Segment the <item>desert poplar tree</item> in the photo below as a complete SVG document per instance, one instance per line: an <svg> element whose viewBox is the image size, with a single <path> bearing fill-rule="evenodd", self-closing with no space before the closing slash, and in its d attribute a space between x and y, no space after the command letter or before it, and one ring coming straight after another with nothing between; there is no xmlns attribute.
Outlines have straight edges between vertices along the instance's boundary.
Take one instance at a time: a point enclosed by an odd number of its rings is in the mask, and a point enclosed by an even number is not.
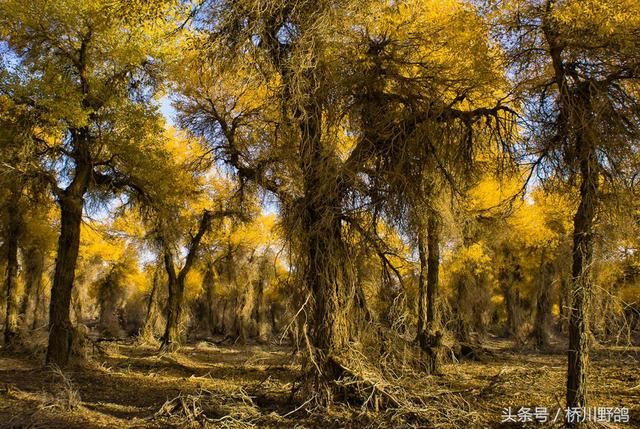
<svg viewBox="0 0 640 429"><path fill-rule="evenodd" d="M637 150L639 117L638 92L640 65L637 32L640 27L638 2L618 0L608 2L543 0L539 1L512 1L501 4L498 10L495 29L507 53L508 67L527 108L526 134L528 154L544 174L561 176L577 184L580 201L573 217L572 283L570 295L568 369L566 402L568 407L587 407L587 376L589 364L589 299L592 292L592 268L598 213L601 206L600 190L604 180L618 188L624 184L635 168L630 154Z"/></svg>
<svg viewBox="0 0 640 429"><path fill-rule="evenodd" d="M40 163L33 168L47 180L60 208L60 230L50 309L50 333L47 362L65 366L69 360L73 336L69 312L80 238L80 227L87 200L94 202L104 201L115 191L140 191L154 179L159 179L154 185L161 188L163 179L168 186L170 178L161 173L164 157L157 143L161 128L157 108L151 101L162 81L162 61L168 52L167 35L174 13L168 11L159 18L149 16L144 25L131 25L121 19L113 5L95 1L62 1L2 2L0 8L1 38L17 57L16 72L28 77L15 92L15 102L38 113L39 124L38 135Z"/></svg>

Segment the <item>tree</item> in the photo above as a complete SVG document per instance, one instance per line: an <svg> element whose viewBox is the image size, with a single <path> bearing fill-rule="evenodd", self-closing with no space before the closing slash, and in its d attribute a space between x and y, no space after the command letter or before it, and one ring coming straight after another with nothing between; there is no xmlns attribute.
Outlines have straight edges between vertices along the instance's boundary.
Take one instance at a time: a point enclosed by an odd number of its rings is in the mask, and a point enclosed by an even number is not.
<svg viewBox="0 0 640 429"><path fill-rule="evenodd" d="M2 199L0 206L3 246L3 255L6 260L6 271L4 281L6 300L4 339L6 348L14 346L18 331L18 318L20 311L20 296L18 292L18 280L19 250L23 245L22 241L32 227L37 229L37 225L29 225L29 213L34 206L41 204L46 208L47 198L43 191L43 182L31 179L24 172L29 167L33 154L32 134L34 127L34 118L30 113L11 100L9 92L5 92L7 88L20 82L20 79L10 75L3 63L0 72L0 158L2 162L2 173L0 180ZM26 287L32 286L30 281Z"/></svg>
<svg viewBox="0 0 640 429"><path fill-rule="evenodd" d="M47 362L63 366L69 362L73 333L69 312L80 239L80 228L87 195L94 201L103 201L114 191L142 191L152 193L150 172L162 168L164 156L158 148L159 116L155 105L150 102L161 82L161 61L167 52L167 30L170 19L148 18L145 25L132 25L122 21L111 7L95 1L60 1L32 1L26 7L21 2L7 1L0 4L0 19L3 39L18 57L18 67L29 79L13 93L14 101L37 113L41 121L37 136L41 154L38 175L48 181L60 207L60 231L50 310L50 331ZM162 178L168 186L167 179L160 174L154 178Z"/></svg>
<svg viewBox="0 0 640 429"><path fill-rule="evenodd" d="M322 404L333 402L334 381L345 371L339 361L348 355L353 329L350 313L356 296L355 271L348 245L352 234L371 230L357 225L360 205L373 205L374 187L398 172L402 155L412 148L417 152L441 145L450 153L469 153L474 131L505 130L504 121L508 109L499 102L500 75L491 68L491 54L476 30L480 23L473 11L454 1L439 9L436 2L412 2L390 5L383 2L265 2L251 1L219 2L205 9L194 37L200 49L184 62L191 70L178 104L182 125L206 139L220 160L231 166L242 181L250 181L278 196L288 235L297 237L292 243L297 276L305 287L304 297L309 348L307 368L310 391L319 392ZM451 132L452 140L429 139L445 128ZM468 65L459 64L459 49L466 49ZM498 126L479 124L480 117L488 118ZM450 74L441 80L433 77Z"/></svg>
<svg viewBox="0 0 640 429"><path fill-rule="evenodd" d="M571 303L569 321L569 336L567 398L567 407L585 407L587 399L586 386L589 350L589 297L591 290L594 236L602 180L615 181L630 173L629 155L637 145L638 117L637 81L638 77L637 20L633 19L639 12L637 2L623 0L610 2L582 1L557 2L553 0L531 2L509 1L498 12L497 28L508 53L509 66L528 109L530 152L536 159L535 164L553 169L560 175L578 181L580 200L574 216Z"/></svg>

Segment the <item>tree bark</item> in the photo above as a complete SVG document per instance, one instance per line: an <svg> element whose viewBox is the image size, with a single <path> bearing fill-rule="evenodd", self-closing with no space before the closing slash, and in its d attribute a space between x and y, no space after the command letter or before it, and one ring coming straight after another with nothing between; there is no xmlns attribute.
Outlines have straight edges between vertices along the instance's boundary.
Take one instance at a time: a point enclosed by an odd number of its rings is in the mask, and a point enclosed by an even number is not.
<svg viewBox="0 0 640 429"><path fill-rule="evenodd" d="M184 282L180 283L176 274L173 255L171 251L165 249L164 260L165 267L167 274L168 293L167 314L165 330L161 343L161 349L172 351L178 348L180 343L179 333L179 326L182 309L182 299L184 287Z"/></svg>
<svg viewBox="0 0 640 429"><path fill-rule="evenodd" d="M189 250L183 267L178 274L176 273L174 261L175 259L168 243L164 242L164 260L165 266L168 276L168 309L165 332L162 338L161 347L162 350L176 350L180 344L180 323L183 306L185 285L186 277L193 265L202 239L209 228L212 217L211 213L205 210L199 223L198 231L189 244Z"/></svg>
<svg viewBox="0 0 640 429"><path fill-rule="evenodd" d="M521 317L520 310L520 297L519 292L512 284L503 285L502 289L507 313L507 319L505 329L505 334L510 337L517 338L520 330Z"/></svg>
<svg viewBox="0 0 640 429"><path fill-rule="evenodd" d="M239 336L242 344L246 343L248 339L252 334L251 325L253 321L252 316L255 308L254 307L256 302L254 281L248 281L246 287L242 296L240 305L237 309L238 313L237 316L239 323Z"/></svg>
<svg viewBox="0 0 640 429"><path fill-rule="evenodd" d="M350 328L348 314L352 300L353 288L350 284L348 268L348 255L342 234L341 214L342 200L340 193L340 184L336 182L339 176L335 158L322 147L321 136L322 115L320 107L312 103L306 106L304 117L300 119L301 133L300 151L304 190L304 211L302 223L303 233L302 241L305 260L304 281L311 295L312 315L309 328L310 352L306 368L312 375L312 389L319 394L321 402L327 405L333 403L335 390L334 381L338 379L342 371L336 361L344 352L350 338Z"/></svg>
<svg viewBox="0 0 640 429"><path fill-rule="evenodd" d="M427 300L427 329L435 331L439 329L440 321L440 317L436 302L438 298L439 290L439 274L440 252L439 248L440 236L440 223L436 214L432 214L429 219L428 224L428 261Z"/></svg>
<svg viewBox="0 0 640 429"><path fill-rule="evenodd" d="M429 216L428 225L428 257L427 262L428 266L427 273L428 277L427 282L427 322L426 329L428 336L426 346L429 358L429 370L433 373L439 373L442 359L442 351L441 347L443 333L441 323L439 310L437 306L437 302L439 293L439 275L440 253L439 247L440 237L440 222L437 214L433 213Z"/></svg>
<svg viewBox="0 0 640 429"><path fill-rule="evenodd" d="M563 57L563 51L565 46L559 38L552 15L553 1L548 1L546 15L543 21L543 31L549 47L549 53L559 94L559 108L563 121L561 131L566 139L573 144L573 158L579 166L580 190L580 202L574 217L571 299L571 305L569 311L569 339L567 389L566 396L567 407L587 408L587 374L589 363L589 295L591 291L591 273L593 258L593 246L594 224L598 202L599 164L593 126L592 83L588 80L570 83ZM567 426L581 426L576 422L567 422Z"/></svg>
<svg viewBox="0 0 640 429"><path fill-rule="evenodd" d="M80 234L84 202L83 198L87 191L92 172L89 149L89 130L72 130L72 137L76 144L74 159L76 165L72 182L59 196L58 203L60 207L61 222L54 276L51 295L49 322L49 339L46 360L47 364L54 364L60 367L64 367L68 364L71 352L73 336L73 329L70 318L71 297L74 280L80 242Z"/></svg>
<svg viewBox="0 0 640 429"><path fill-rule="evenodd" d="M20 230L20 221L18 212L19 192L15 190L12 194L9 206L9 215L6 242L7 262L5 275L6 309L5 318L4 337L5 347L11 348L17 334L18 325L19 298L17 289L18 257L18 241Z"/></svg>
<svg viewBox="0 0 640 429"><path fill-rule="evenodd" d="M418 288L418 308L417 329L418 341L422 347L424 340L424 336L426 335L427 317L427 294L428 272L428 248L426 228L424 228L424 225L419 225L417 234L418 242L419 269Z"/></svg>
<svg viewBox="0 0 640 429"><path fill-rule="evenodd" d="M566 333L568 330L568 315L570 302L569 301L569 294L567 281L563 275L560 279L559 295L560 319L559 328L562 333Z"/></svg>
<svg viewBox="0 0 640 429"><path fill-rule="evenodd" d="M154 271L153 282L148 303L144 326L141 333L141 337L144 339L150 339L155 337L155 328L157 315L158 299L158 291L160 280L160 269L158 266Z"/></svg>
<svg viewBox="0 0 640 429"><path fill-rule="evenodd" d="M49 321L49 341L46 362L63 367L68 364L71 351L73 332L70 316L71 297L79 248L83 203L83 197L66 193L60 201L61 217L61 226L51 299Z"/></svg>
<svg viewBox="0 0 640 429"><path fill-rule="evenodd" d="M439 273L440 253L439 249L440 231L439 220L436 213L430 213L427 223L427 238L422 227L418 235L418 243L420 264L418 318L418 340L421 347L427 354L427 368L430 373L439 373L442 358L441 347L443 332L442 334L439 313L437 307L437 302L439 283Z"/></svg>
<svg viewBox="0 0 640 429"><path fill-rule="evenodd" d="M581 178L580 195L580 203L574 218L571 306L569 316L569 343L568 358L567 407L587 407L587 374L589 362L589 295L591 291L591 273L593 258L593 246L594 224L597 206L599 173L595 146L589 139L577 138L576 143L580 159L580 174Z"/></svg>
<svg viewBox="0 0 640 429"><path fill-rule="evenodd" d="M36 319L35 313L37 310L37 302L41 291L42 277L44 269L44 255L41 249L36 244L26 249L24 258L25 264L25 293L20 312L23 320L22 325L24 330L31 326Z"/></svg>

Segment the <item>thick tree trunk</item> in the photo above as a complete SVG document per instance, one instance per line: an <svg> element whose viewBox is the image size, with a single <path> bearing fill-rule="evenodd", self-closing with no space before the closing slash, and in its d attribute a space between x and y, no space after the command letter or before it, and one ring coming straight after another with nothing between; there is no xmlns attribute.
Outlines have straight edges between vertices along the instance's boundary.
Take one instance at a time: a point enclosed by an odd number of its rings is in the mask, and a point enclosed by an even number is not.
<svg viewBox="0 0 640 429"><path fill-rule="evenodd" d="M51 298L49 322L49 340L46 360L47 364L53 364L63 367L68 364L72 347L73 329L70 318L70 310L72 290L75 274L75 270L79 249L83 204L82 196L66 193L60 200L61 218L61 231L58 244L58 249Z"/></svg>
<svg viewBox="0 0 640 429"><path fill-rule="evenodd" d="M303 233L302 239L305 262L304 281L311 295L312 315L308 331L310 355L306 368L311 375L312 389L319 394L320 401L327 405L333 402L335 389L334 383L343 372L336 360L343 356L351 335L348 313L353 299L354 288L350 285L349 260L342 233L341 216L342 201L337 180L339 176L335 158L321 144L321 108L314 104L306 106L304 117L301 121L301 138L300 152L304 186L304 211L302 223Z"/></svg>
<svg viewBox="0 0 640 429"><path fill-rule="evenodd" d="M255 307L256 299L254 282L249 281L243 294L242 297L238 315L240 339L242 343L245 343L254 332L252 328L253 319L252 317Z"/></svg>
<svg viewBox="0 0 640 429"><path fill-rule="evenodd" d="M212 217L211 213L205 210L199 223L198 231L191 240L183 268L176 274L174 261L175 259L168 243L165 242L164 257L165 268L168 275L168 297L167 316L165 332L162 338L161 347L162 350L175 350L179 347L181 337L180 326L183 307L185 284L186 278L195 261L196 256L201 240L209 228Z"/></svg>
<svg viewBox="0 0 640 429"><path fill-rule="evenodd" d="M6 316L6 270L6 253L3 251L6 249L0 249L3 250L2 254L2 258L0 262L0 320L2 323L0 326L4 327L3 326Z"/></svg>
<svg viewBox="0 0 640 429"><path fill-rule="evenodd" d="M100 303L99 322L100 331L107 337L119 337L123 333L118 314L122 296L121 286L122 278L120 267L116 264L102 281L99 288L99 299Z"/></svg>
<svg viewBox="0 0 640 429"><path fill-rule="evenodd" d="M571 294L572 300L569 316L569 339L568 362L567 395L567 407L587 407L587 388L586 384L589 358L589 295L591 291L591 273L593 257L593 246L594 224L597 206L599 173L595 147L589 139L577 138L576 145L579 154L581 179L580 194L580 203L574 218L572 282Z"/></svg>
<svg viewBox="0 0 640 429"><path fill-rule="evenodd" d="M180 282L174 268L174 261L173 256L170 251L165 251L164 259L165 267L168 276L167 280L168 292L167 313L165 331L161 343L161 349L172 351L178 348L180 343L180 333L179 326L182 309L182 300L184 288L184 281Z"/></svg>
<svg viewBox="0 0 640 429"><path fill-rule="evenodd" d="M226 322L226 315L228 303L228 299L223 299L220 314L216 328L218 334L225 336L226 334L227 329Z"/></svg>
<svg viewBox="0 0 640 429"><path fill-rule="evenodd" d="M5 317L4 336L5 347L11 347L17 334L18 328L19 297L17 289L18 259L18 238L20 230L20 222L18 214L18 205L19 193L15 192L12 196L9 211L9 215L6 242L7 262L5 275L6 309Z"/></svg>
<svg viewBox="0 0 640 429"><path fill-rule="evenodd" d="M418 340L421 347L427 354L427 368L430 373L439 373L442 356L441 344L443 335L436 301L438 296L440 254L439 250L440 230L439 221L436 214L431 213L427 223L427 236L425 241L424 227L418 234L418 243L420 264L418 318Z"/></svg>
<svg viewBox="0 0 640 429"><path fill-rule="evenodd" d="M440 315L437 306L437 302L439 291L439 275L440 253L439 247L440 235L440 223L437 215L433 214L429 217L428 226L428 265L427 296L427 329L431 331L439 330L440 326Z"/></svg>
<svg viewBox="0 0 640 429"><path fill-rule="evenodd" d="M553 2L547 2L547 15L543 22L543 30L549 46L549 51L560 96L559 101L560 112L565 122L565 137L574 144L573 160L579 164L580 190L580 202L574 218L571 301L568 326L569 338L567 388L566 397L567 407L587 408L587 376L589 357L589 296L591 292L591 273L593 258L594 224L598 203L598 189L600 176L596 142L598 130L593 125L593 109L592 100L593 82L587 81L577 82L567 79L566 66L563 60L563 51L566 45L559 38L559 34L554 27L554 19L552 15ZM581 426L578 422L567 422L567 426Z"/></svg>
<svg viewBox="0 0 640 429"><path fill-rule="evenodd" d="M517 338L519 334L521 321L520 304L520 297L519 290L512 285L504 285L502 289L507 313L507 319L505 329L505 334L510 337Z"/></svg>
<svg viewBox="0 0 640 429"><path fill-rule="evenodd" d="M42 277L44 269L44 255L41 249L37 246L32 246L25 250L24 262L25 268L25 293L20 312L23 320L22 325L24 330L30 327L36 319L37 304L41 291Z"/></svg>
<svg viewBox="0 0 640 429"><path fill-rule="evenodd" d="M508 248L504 247L501 252L503 259L499 277L501 285L507 317L506 323L504 329L505 336L518 339L520 331L521 321L522 321L520 297L519 289L517 287L517 282L521 280L520 268L514 256Z"/></svg>
<svg viewBox="0 0 640 429"><path fill-rule="evenodd" d="M72 130L72 135L75 145L74 153L75 169L73 179L67 188L59 194L58 199L61 219L59 236L49 315L49 339L46 360L47 364L54 364L60 367L66 366L70 358L73 340L73 328L70 318L70 311L71 299L80 242L80 237L84 200L93 172L89 147L90 141L89 131L86 129Z"/></svg>

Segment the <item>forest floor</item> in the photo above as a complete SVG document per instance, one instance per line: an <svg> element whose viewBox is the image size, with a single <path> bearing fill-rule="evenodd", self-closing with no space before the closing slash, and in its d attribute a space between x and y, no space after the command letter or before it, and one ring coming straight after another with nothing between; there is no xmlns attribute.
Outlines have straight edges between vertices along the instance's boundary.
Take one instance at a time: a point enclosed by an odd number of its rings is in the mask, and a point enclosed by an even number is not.
<svg viewBox="0 0 640 429"><path fill-rule="evenodd" d="M481 428L518 427L560 427L561 418L555 423L502 423L505 408L512 407L515 414L520 407L547 407L551 421L563 402L565 379L565 354L560 352L544 354L516 349L512 342L497 339L489 342L490 359L447 364L442 376L426 376L415 372L405 376L410 382L404 384L405 388L420 393L428 418L412 424L407 410L391 407L377 412L357 406L340 405L323 412L309 410L309 405L292 399L291 390L300 372L299 360L288 347L272 345L219 345L209 342L191 344L174 353L159 354L156 348L128 342L101 342L91 361L61 372L42 367L42 356L0 352L0 428L156 428L167 427L262 428L461 427ZM628 424L608 424L600 427L640 427L640 347L600 347L593 352L589 386L592 406L628 408L631 420Z"/></svg>

